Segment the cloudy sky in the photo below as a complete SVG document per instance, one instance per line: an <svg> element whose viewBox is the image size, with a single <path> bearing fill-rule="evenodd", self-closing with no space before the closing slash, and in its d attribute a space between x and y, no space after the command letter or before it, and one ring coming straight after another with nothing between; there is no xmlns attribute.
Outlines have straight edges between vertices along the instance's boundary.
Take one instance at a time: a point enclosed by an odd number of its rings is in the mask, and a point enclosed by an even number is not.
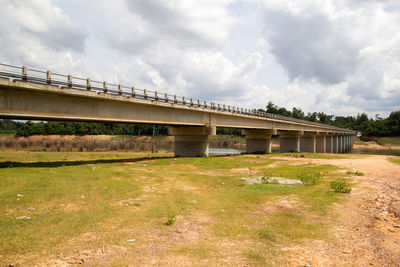
<svg viewBox="0 0 400 267"><path fill-rule="evenodd" d="M342 115L355 115L363 111L372 116L379 114L386 116L393 110L400 110L400 1L394 0L213 0L116 0L110 1L84 0L0 0L0 62L28 66L123 84L224 103L247 108L263 108L269 100L285 108L299 107L306 111L323 111L329 114Z"/></svg>

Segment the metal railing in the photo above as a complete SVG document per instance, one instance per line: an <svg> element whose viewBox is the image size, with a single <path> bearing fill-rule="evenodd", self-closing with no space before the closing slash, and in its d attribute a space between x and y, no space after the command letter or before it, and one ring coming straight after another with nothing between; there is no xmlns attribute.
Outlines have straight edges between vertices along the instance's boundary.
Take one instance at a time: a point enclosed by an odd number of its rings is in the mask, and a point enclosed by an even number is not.
<svg viewBox="0 0 400 267"><path fill-rule="evenodd" d="M298 119L264 112L253 109L248 109L219 103L184 97L185 96L170 95L167 93L127 86L119 84L110 83L93 80L86 78L77 77L70 75L59 74L48 71L37 70L24 66L20 67L12 65L0 63L0 77L10 78L19 80L51 85L58 86L62 88L70 88L93 91L99 93L124 96L128 98L135 98L186 106L191 107L196 107L216 111L227 112L252 116L268 118L305 124L341 131L345 129L329 125L313 122Z"/></svg>

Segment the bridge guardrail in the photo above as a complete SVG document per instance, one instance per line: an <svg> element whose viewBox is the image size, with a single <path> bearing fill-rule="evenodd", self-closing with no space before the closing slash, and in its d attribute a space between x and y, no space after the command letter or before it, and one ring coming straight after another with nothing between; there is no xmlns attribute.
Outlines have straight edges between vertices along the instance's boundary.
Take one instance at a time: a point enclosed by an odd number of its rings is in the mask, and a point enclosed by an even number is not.
<svg viewBox="0 0 400 267"><path fill-rule="evenodd" d="M328 128L341 131L345 129L329 125L313 122L303 120L259 111L255 109L249 109L208 101L183 97L185 96L169 95L168 93L145 89L131 87L124 85L98 81L74 76L55 73L29 68L25 66L21 67L2 63L0 63L0 77L19 79L25 81L55 85L60 87L94 91L98 93L103 93L115 95L120 95L131 98L145 99L162 102L192 107L196 107L218 111L222 111L241 114L275 119L284 121L288 121Z"/></svg>

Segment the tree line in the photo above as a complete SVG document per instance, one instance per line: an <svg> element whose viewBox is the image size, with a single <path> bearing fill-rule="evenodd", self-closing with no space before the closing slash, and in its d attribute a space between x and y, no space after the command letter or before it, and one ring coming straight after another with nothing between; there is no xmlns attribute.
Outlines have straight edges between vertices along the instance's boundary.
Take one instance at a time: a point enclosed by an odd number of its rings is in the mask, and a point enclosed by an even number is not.
<svg viewBox="0 0 400 267"><path fill-rule="evenodd" d="M386 136L400 136L400 111L394 111L390 113L389 117L385 118L381 118L378 114L373 118L369 118L366 113L362 113L355 116L341 116L329 115L323 112L309 112L306 114L299 108L293 107L291 111L283 107L279 107L270 101L267 105L265 110L261 109L259 110L266 112L295 118L339 127L346 128L361 132L363 136L377 136L381 137Z"/></svg>
<svg viewBox="0 0 400 267"><path fill-rule="evenodd" d="M0 120L0 134L16 134L17 136L48 135L54 134L63 135L153 135L153 125L148 125L107 123L83 122L61 122L57 121L41 122L34 123L30 121L25 122L6 120ZM290 110L278 106L269 101L265 109L258 109L261 111L309 121L316 122L359 131L365 136L400 136L400 111L394 111L386 118L382 118L378 116L374 118L369 118L367 114L363 113L353 116L338 116L325 114L324 112L310 112L306 114L299 108L294 107ZM241 135L240 129L217 128L217 134L234 135ZM168 126L158 125L154 127L154 135L168 135Z"/></svg>

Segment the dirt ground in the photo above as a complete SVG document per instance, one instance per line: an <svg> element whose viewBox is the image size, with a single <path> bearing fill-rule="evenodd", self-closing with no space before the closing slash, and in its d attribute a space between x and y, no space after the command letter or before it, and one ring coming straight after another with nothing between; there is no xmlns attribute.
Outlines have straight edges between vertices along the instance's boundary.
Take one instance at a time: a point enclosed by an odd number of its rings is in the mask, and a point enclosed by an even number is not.
<svg viewBox="0 0 400 267"><path fill-rule="evenodd" d="M400 165L389 162L387 156L370 155L368 156L331 159L295 158L292 156L284 157L255 155L254 157L261 157L281 159L290 164L299 165L308 163L334 165L342 168L345 173L349 168L363 173L363 176L351 176L355 185L351 194L345 194L349 200L332 205L336 216L329 223L330 238L326 240L318 240L310 239L305 242L291 246L279 247L274 253L275 258L272 266L305 266L306 263L313 267L320 266L400 266ZM71 257L71 251L66 250L65 254L61 253L40 261L40 264L28 264L28 266L75 266L83 264L87 266L125 266L118 262L111 264L114 259L122 258L123 260L136 262L130 266L190 266L194 265L209 266L217 266L216 261L222 266L254 266L247 262L239 252L238 247L258 248L257 240L242 243L229 240L220 240L218 244L220 259L209 262L194 262L188 257L164 254L172 247L182 244L198 244L213 237L206 234L205 228L212 219L200 214L195 214L189 218L179 217L178 222L172 227L173 231L164 232L160 229L156 229L152 232L140 232L125 228L127 237L136 236L141 236L143 240L134 244L138 247L111 246L88 250L78 249L82 242L90 242L97 237L93 234L89 233L70 240L66 247L76 247L75 256ZM254 211L266 213L274 209L288 211L292 213L301 213L301 208L295 199L286 198L278 199L274 206L267 206L267 210ZM155 191L160 192L164 189L151 185L149 192ZM13 266L27 266L28 259L24 259L23 264ZM132 200L124 200L119 205L129 202ZM66 206L66 209L74 209L74 206ZM279 161L268 166L275 167ZM195 188L186 187L188 191ZM145 194L142 198L150 197Z"/></svg>
<svg viewBox="0 0 400 267"><path fill-rule="evenodd" d="M337 218L336 227L331 228L335 240L329 241L311 240L307 243L297 246L282 248L282 250L287 252L284 258L279 258L278 265L285 266L304 266L304 261L313 266L400 266L400 166L388 161L386 156L379 156L375 155L358 159L317 159L295 158L290 160L296 162L310 162L318 164L327 164L354 169L363 172L365 176L354 176L355 187L349 197L349 201L334 206L338 214Z"/></svg>

